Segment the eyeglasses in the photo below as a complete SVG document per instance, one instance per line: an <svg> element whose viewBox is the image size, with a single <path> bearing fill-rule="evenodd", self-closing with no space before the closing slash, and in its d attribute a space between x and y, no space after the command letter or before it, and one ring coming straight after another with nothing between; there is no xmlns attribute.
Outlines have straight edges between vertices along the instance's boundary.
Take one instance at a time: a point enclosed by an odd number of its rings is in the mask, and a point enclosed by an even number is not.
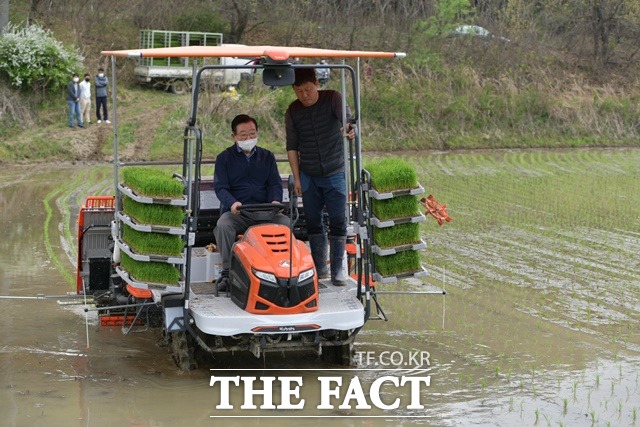
<svg viewBox="0 0 640 427"><path fill-rule="evenodd" d="M235 133L236 137L240 140L243 140L252 139L256 137L257 137L257 131L254 131L250 132L245 132Z"/></svg>

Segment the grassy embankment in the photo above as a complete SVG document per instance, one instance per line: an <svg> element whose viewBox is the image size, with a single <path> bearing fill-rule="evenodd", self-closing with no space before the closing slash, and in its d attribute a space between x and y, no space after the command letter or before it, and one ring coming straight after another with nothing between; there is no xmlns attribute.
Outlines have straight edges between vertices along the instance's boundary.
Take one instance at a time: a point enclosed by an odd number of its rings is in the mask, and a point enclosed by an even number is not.
<svg viewBox="0 0 640 427"><path fill-rule="evenodd" d="M364 150L390 151L438 149L515 148L605 146L638 146L640 142L640 83L635 75L617 76L611 71L601 79L567 63L565 58L525 50L514 43L485 45L474 40L447 39L429 49L416 50L401 62L373 62L376 71L374 78L363 85L361 126ZM120 85L119 94L120 151L125 158L156 159L180 156L183 129L190 108L188 97L180 97L164 92ZM8 137L0 143L0 160L77 159L105 160L110 157L112 136L108 127L93 125L88 130L72 132L66 125L66 106L61 97L46 101L40 107L35 126L1 132ZM284 111L294 97L290 87L271 91L257 83L253 91L241 90L239 100L217 94L206 94L201 98L199 116L205 139L205 157L211 158L230 143L229 122L234 115L244 111L257 117L261 126L260 143L279 154L284 154ZM335 78L328 87L340 89Z"/></svg>

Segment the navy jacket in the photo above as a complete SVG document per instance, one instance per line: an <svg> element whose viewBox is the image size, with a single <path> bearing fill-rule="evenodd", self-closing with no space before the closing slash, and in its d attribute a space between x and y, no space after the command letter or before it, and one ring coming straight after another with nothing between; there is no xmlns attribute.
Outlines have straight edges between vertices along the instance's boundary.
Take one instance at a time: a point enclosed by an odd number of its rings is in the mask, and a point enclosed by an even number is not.
<svg viewBox="0 0 640 427"><path fill-rule="evenodd" d="M273 201L282 201L283 189L274 154L270 151L256 146L254 153L248 158L235 144L219 154L216 159L214 177L214 188L217 196L221 203L220 214L229 211L232 204L239 200L242 204L258 203L269 203Z"/></svg>
<svg viewBox="0 0 640 427"><path fill-rule="evenodd" d="M106 97L108 96L107 89L108 84L108 80L107 76L101 77L96 76L94 80L94 84L96 88L96 97Z"/></svg>

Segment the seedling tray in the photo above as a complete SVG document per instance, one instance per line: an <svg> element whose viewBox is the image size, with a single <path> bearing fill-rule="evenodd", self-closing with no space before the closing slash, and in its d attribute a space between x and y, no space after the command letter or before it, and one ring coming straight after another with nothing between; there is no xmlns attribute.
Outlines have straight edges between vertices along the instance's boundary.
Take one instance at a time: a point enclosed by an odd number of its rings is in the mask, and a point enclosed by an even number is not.
<svg viewBox="0 0 640 427"><path fill-rule="evenodd" d="M419 216L402 218L397 218L385 220L380 220L374 216L371 217L371 223L376 227L380 228L384 228L406 223L413 223L425 221L426 219L425 215L421 214Z"/></svg>
<svg viewBox="0 0 640 427"><path fill-rule="evenodd" d="M387 276L383 276L378 273L373 273L373 278L376 283L395 283L399 280L404 279L425 277L429 276L428 271L422 267L421 270L397 273L394 275Z"/></svg>
<svg viewBox="0 0 640 427"><path fill-rule="evenodd" d="M165 291L168 293L183 293L183 287L179 284L176 283L175 285L160 283L150 282L140 282L134 279L126 270L119 266L115 268L117 274L127 283L132 286L141 289L156 290Z"/></svg>
<svg viewBox="0 0 640 427"><path fill-rule="evenodd" d="M131 258L137 261L148 262L163 262L173 264L184 264L185 260L184 255L178 256L168 256L152 254L139 254L133 251L133 249L119 238L118 237L115 241L118 247Z"/></svg>
<svg viewBox="0 0 640 427"><path fill-rule="evenodd" d="M184 225L180 227L174 227L158 225L146 224L140 224L123 212L119 212L115 215L123 222L132 228L138 231L143 232L151 232L167 234L176 235L186 235L186 228Z"/></svg>
<svg viewBox="0 0 640 427"><path fill-rule="evenodd" d="M390 199L395 197L421 194L425 192L425 190L419 183L417 188L405 189L400 189L389 192L384 193L380 193L374 189L369 189L369 195L377 200L383 200Z"/></svg>
<svg viewBox="0 0 640 427"><path fill-rule="evenodd" d="M422 239L420 243L400 245L392 247L386 248L382 248L376 245L372 245L371 249L373 253L383 256L396 254L396 253L405 251L410 250L421 250L426 248L426 243Z"/></svg>
<svg viewBox="0 0 640 427"><path fill-rule="evenodd" d="M187 206L187 200L185 196L183 196L180 198L156 198L137 194L134 190L121 183L118 185L118 189L124 194L134 200L140 203L149 204L159 204L177 206Z"/></svg>

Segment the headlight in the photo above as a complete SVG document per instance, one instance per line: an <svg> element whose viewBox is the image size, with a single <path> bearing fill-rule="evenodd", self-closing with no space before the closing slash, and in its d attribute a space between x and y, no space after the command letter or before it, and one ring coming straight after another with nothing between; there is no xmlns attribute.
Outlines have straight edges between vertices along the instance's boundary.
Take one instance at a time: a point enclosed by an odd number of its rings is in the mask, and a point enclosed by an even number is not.
<svg viewBox="0 0 640 427"><path fill-rule="evenodd" d="M273 274L260 271L256 270L253 270L253 274L260 279L269 282L276 284L277 284L276 278Z"/></svg>
<svg viewBox="0 0 640 427"><path fill-rule="evenodd" d="M305 271L300 274L298 279L298 283L300 283L314 276L314 269L310 269L310 270Z"/></svg>

